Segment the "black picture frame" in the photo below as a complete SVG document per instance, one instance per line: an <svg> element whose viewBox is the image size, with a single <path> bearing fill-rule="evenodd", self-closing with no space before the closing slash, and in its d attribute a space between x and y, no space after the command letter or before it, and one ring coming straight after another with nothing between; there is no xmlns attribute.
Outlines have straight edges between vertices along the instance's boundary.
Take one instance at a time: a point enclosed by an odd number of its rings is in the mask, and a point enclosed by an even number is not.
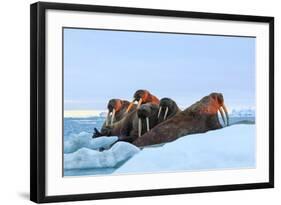
<svg viewBox="0 0 281 205"><path fill-rule="evenodd" d="M212 13L194 12L167 10L162 10L138 8L116 7L91 5L73 4L57 3L39 2L31 5L30 10L30 199L35 202L39 203L84 200L90 200L118 198L178 194L238 190L268 188L274 188L274 17L240 15ZM261 183L237 184L214 186L163 189L119 192L79 194L71 195L46 196L45 187L46 183L45 178L46 174L45 159L45 152L46 148L45 139L46 130L45 126L46 108L46 95L45 91L46 87L45 75L46 71L45 65L46 61L45 56L45 40L46 10L50 9L59 10L94 12L130 14L144 15L177 17L186 18L209 19L255 22L269 23L269 103L269 172L269 181Z"/></svg>

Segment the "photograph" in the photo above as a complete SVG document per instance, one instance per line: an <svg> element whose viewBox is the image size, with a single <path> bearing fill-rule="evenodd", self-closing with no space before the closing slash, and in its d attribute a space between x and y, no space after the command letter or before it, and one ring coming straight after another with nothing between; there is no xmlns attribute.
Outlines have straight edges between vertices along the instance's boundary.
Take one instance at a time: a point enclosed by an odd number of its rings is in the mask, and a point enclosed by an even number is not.
<svg viewBox="0 0 281 205"><path fill-rule="evenodd" d="M169 195L227 191L274 188L274 17L244 14L212 13L201 11L195 11L118 6L38 2L30 6L30 180L30 200L38 203Z"/></svg>
<svg viewBox="0 0 281 205"><path fill-rule="evenodd" d="M256 158L256 36L221 35L194 33L183 33L104 29L72 27L62 27L63 89L63 125L62 136L56 136L62 138L63 150L62 158L63 177L80 177L84 176L93 177L107 175L130 175L185 172L200 172L204 171L255 169L257 165Z"/></svg>

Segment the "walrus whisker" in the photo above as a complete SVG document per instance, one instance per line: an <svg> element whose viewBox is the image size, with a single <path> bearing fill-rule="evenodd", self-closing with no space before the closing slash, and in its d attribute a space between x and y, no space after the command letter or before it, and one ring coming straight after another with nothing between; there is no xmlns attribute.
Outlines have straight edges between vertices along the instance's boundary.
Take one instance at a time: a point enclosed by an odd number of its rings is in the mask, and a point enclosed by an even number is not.
<svg viewBox="0 0 281 205"><path fill-rule="evenodd" d="M225 105L226 104L222 104L222 108L224 111L226 116L227 122L227 126L229 126L229 117L227 109Z"/></svg>
<svg viewBox="0 0 281 205"><path fill-rule="evenodd" d="M111 120L111 126L112 126L114 121L116 110L114 108L112 113Z"/></svg>
<svg viewBox="0 0 281 205"><path fill-rule="evenodd" d="M147 132L149 132L150 128L149 123L149 119L150 118L146 117L146 122Z"/></svg>
<svg viewBox="0 0 281 205"><path fill-rule="evenodd" d="M126 111L124 112L127 113L128 113L132 107L135 101L135 99L133 99L130 103Z"/></svg>
<svg viewBox="0 0 281 205"><path fill-rule="evenodd" d="M138 118L138 136L141 137L142 127L142 122L140 118Z"/></svg>
<svg viewBox="0 0 281 205"><path fill-rule="evenodd" d="M221 107L220 106L219 111L221 116L224 123L224 125L226 125L226 121L225 118L224 113Z"/></svg>
<svg viewBox="0 0 281 205"><path fill-rule="evenodd" d="M138 102L137 108L138 110L142 102L142 98L140 98Z"/></svg>
<svg viewBox="0 0 281 205"><path fill-rule="evenodd" d="M109 119L111 112L108 112L106 119L106 125L107 127L109 123Z"/></svg>
<svg viewBox="0 0 281 205"><path fill-rule="evenodd" d="M164 119L165 121L168 113L169 108L167 106L165 112L164 117Z"/></svg>
<svg viewBox="0 0 281 205"><path fill-rule="evenodd" d="M157 118L159 119L162 109L162 106L160 106L159 109Z"/></svg>

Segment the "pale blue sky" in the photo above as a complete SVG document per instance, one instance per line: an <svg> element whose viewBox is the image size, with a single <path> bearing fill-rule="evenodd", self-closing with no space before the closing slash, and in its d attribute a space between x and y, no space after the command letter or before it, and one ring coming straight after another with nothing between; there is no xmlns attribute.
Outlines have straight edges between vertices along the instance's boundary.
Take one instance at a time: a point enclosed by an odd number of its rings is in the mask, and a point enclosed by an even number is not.
<svg viewBox="0 0 281 205"><path fill-rule="evenodd" d="M255 106L255 38L239 37L208 36L204 35L170 34L141 32L109 31L82 29L64 29L64 105L66 110L73 109L81 110L86 109L102 110L106 108L108 100L112 98L118 98L131 100L135 91L139 89L147 89L160 98L169 97L173 99L181 106L186 107L211 92L220 92L224 94L226 105L232 108L246 108Z"/></svg>

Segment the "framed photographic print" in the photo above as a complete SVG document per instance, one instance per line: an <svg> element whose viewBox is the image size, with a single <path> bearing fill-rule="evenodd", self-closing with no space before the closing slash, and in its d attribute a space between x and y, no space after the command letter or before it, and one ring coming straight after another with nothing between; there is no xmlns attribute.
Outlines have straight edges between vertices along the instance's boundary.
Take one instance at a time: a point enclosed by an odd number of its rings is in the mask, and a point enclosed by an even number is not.
<svg viewBox="0 0 281 205"><path fill-rule="evenodd" d="M274 17L222 14L166 10L39 2L31 5L31 155L30 199L37 203L64 201L100 199L235 190L266 188L274 188Z"/></svg>

